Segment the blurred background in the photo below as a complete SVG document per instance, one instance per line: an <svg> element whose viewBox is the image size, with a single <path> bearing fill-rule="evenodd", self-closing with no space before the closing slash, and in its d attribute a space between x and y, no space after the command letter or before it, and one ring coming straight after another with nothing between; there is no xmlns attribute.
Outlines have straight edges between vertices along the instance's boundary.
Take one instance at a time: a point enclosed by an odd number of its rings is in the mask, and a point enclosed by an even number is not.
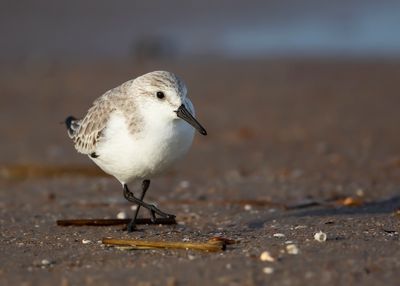
<svg viewBox="0 0 400 286"><path fill-rule="evenodd" d="M397 155L398 90L400 42L398 34L400 26L400 1L349 1L150 1L42 1L1 1L0 93L1 162L65 164L76 163L89 164L87 158L76 155L61 123L70 113L78 117L84 115L93 100L109 89L146 72L162 68L175 72L187 82L190 96L196 105L198 117L209 128L210 137L196 140L198 146L190 156L202 158L211 152L219 163L209 167L209 160L200 160L206 170L243 169L244 173L256 173L263 169L291 166L305 168L313 154L325 152L350 156L359 164L376 155ZM247 154L246 165L239 157L237 162L228 160L234 153ZM384 141L384 136L390 137L384 148L369 149Z"/></svg>
<svg viewBox="0 0 400 286"><path fill-rule="evenodd" d="M108 59L112 60L172 58L214 57L235 59L240 58L266 58L307 56L350 57L398 57L400 52L400 39L397 34L400 23L398 15L400 3L394 0L374 1L365 0L337 1L320 1L314 0L292 1L183 1L93 1L42 1L2 1L0 30L3 36L0 56L2 61L25 62L63 62L92 61Z"/></svg>

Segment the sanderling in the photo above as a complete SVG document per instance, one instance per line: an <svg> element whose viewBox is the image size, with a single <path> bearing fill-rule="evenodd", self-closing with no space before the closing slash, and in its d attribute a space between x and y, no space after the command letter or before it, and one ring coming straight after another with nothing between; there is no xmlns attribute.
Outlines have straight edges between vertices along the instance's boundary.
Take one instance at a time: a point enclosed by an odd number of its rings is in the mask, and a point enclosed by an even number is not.
<svg viewBox="0 0 400 286"><path fill-rule="evenodd" d="M71 116L65 119L69 137L73 140L75 148L78 152L88 155L102 170L118 179L122 185L124 197L129 201L138 205L133 218L128 226L128 231L132 231L135 227L135 222L141 205L150 211L152 220L156 220L156 214L161 217L173 219L175 216L163 212L153 205L144 202L143 200L150 183L150 179L164 170L187 152L192 143L195 128L203 135L207 135L206 131L195 118L193 105L187 96L187 89L183 81L172 73L164 71L154 71L124 83L116 88L110 90L94 101L93 105L82 119L77 119ZM128 188L127 184L138 180L142 180L142 192L140 198L136 197Z"/></svg>

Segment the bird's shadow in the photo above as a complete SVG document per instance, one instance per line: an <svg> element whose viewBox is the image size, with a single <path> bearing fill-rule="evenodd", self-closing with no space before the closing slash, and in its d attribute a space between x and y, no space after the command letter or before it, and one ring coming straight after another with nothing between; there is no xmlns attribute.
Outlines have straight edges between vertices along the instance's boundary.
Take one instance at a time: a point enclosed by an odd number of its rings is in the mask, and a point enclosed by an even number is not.
<svg viewBox="0 0 400 286"><path fill-rule="evenodd" d="M295 217L299 218L304 217L326 217L333 216L356 215L385 214L392 214L395 210L400 208L400 196L395 196L383 200L365 203L359 206L342 206L338 207L328 206L318 206L312 207L305 209L298 209L288 210L284 212L277 212L272 215L268 215L268 217L261 218L247 222L247 227L251 229L256 229L261 228L267 223L273 220L278 220L284 218Z"/></svg>

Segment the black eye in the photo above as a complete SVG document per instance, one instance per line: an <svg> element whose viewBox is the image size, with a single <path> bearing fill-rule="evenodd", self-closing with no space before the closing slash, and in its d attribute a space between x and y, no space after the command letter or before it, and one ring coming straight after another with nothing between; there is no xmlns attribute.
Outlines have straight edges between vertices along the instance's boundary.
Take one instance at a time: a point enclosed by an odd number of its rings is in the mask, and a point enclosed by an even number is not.
<svg viewBox="0 0 400 286"><path fill-rule="evenodd" d="M157 92L156 96L157 94L157 98L162 99L166 96L165 95L163 92L159 91L160 92Z"/></svg>

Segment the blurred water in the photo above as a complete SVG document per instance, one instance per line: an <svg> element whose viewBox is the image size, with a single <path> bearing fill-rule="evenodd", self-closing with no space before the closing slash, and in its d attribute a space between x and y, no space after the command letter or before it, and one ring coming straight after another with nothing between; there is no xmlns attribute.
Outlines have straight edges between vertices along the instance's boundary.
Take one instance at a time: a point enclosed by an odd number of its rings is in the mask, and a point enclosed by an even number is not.
<svg viewBox="0 0 400 286"><path fill-rule="evenodd" d="M400 38L398 34L400 27L400 1L375 1L371 0L335 1L318 1L314 0L300 1L230 1L107 1L103 0L73 1L0 1L0 32L3 37L0 47L0 60L59 60L109 58L144 57L183 57L202 56L239 57L312 56L365 56L400 57Z"/></svg>

